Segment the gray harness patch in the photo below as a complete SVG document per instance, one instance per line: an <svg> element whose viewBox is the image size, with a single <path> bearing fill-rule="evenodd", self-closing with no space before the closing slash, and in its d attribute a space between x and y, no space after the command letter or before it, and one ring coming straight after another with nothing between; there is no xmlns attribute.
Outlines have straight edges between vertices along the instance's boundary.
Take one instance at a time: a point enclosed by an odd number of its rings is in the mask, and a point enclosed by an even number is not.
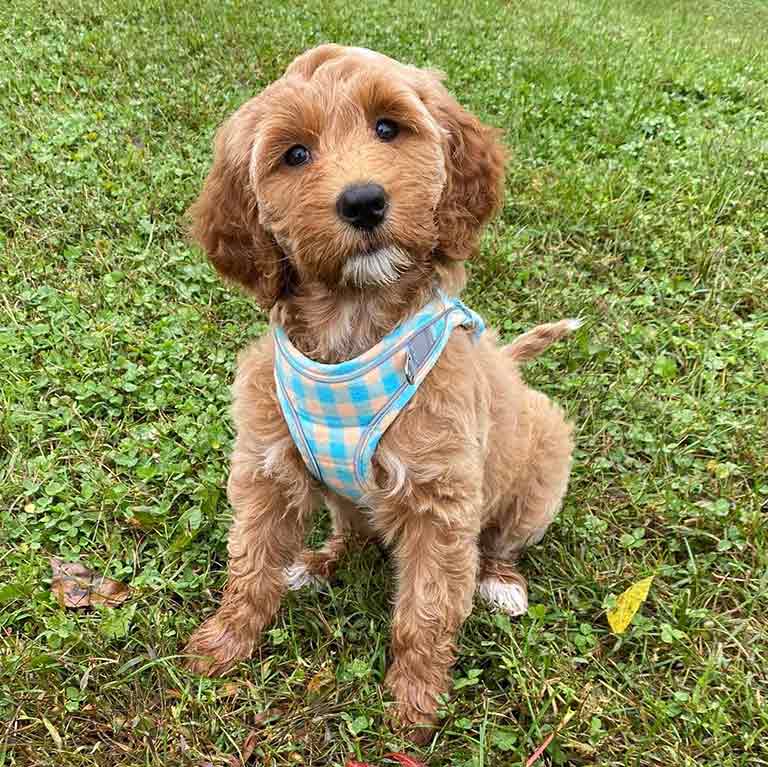
<svg viewBox="0 0 768 767"><path fill-rule="evenodd" d="M419 370L429 356L435 342L433 332L431 327L426 327L414 336L409 343L407 349L405 367L405 377L409 384L413 384Z"/></svg>

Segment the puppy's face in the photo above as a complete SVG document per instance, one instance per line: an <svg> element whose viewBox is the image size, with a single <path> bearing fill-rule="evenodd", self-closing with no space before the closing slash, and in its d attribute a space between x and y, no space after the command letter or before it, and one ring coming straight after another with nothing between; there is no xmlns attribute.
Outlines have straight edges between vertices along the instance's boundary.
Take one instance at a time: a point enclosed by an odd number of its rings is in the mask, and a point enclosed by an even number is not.
<svg viewBox="0 0 768 767"><path fill-rule="evenodd" d="M453 101L434 73L406 66L368 50L328 45L311 50L293 62L283 77L238 110L218 132L214 164L202 194L191 210L195 234L222 273L246 285L267 309L292 285L320 282L328 287L374 289L397 282L407 272L431 275L430 262L436 258L461 260L472 254L480 228L499 203L503 158L494 134Z"/></svg>
<svg viewBox="0 0 768 767"><path fill-rule="evenodd" d="M300 281L317 279L328 285L376 286L395 282L402 272L428 259L438 240L435 213L446 182L446 169L441 130L412 85L397 71L400 66L379 54L355 51L325 61L308 78L290 73L262 96L265 112L256 129L250 159L250 180L259 211L259 220L293 264Z"/></svg>

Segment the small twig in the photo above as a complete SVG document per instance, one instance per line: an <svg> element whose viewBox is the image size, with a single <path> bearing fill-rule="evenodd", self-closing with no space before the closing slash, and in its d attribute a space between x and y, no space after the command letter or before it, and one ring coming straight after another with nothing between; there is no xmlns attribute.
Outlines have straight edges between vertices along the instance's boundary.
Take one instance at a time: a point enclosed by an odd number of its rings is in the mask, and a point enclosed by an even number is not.
<svg viewBox="0 0 768 767"><path fill-rule="evenodd" d="M525 763L525 767L531 767L542 755L554 738L567 724L576 712L568 710L563 718L553 731L549 734L531 755Z"/></svg>

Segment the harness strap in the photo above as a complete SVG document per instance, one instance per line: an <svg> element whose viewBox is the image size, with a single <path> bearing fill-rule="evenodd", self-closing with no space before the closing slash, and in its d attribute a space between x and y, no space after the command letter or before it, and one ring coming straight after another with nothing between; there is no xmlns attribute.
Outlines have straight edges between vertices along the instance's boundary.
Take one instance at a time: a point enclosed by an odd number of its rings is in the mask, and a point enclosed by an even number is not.
<svg viewBox="0 0 768 767"><path fill-rule="evenodd" d="M355 359L332 365L315 362L305 357L291 343L282 327L274 327L275 355L275 375L278 399L290 432L310 472L321 482L343 496L358 502L373 486L371 461L381 437L408 403L437 361L457 326L473 329L475 341L485 329L482 319L458 300L439 293L434 300L392 331L374 347Z"/></svg>

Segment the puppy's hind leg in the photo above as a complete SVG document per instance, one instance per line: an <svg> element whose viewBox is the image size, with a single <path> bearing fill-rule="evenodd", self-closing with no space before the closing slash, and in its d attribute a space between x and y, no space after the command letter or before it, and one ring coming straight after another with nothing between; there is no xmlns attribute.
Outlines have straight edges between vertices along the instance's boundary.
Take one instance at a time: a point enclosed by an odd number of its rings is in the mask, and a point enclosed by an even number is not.
<svg viewBox="0 0 768 767"><path fill-rule="evenodd" d="M528 608L528 592L527 581L519 571L516 560L505 560L483 555L480 564L480 576L477 589L478 593L489 605L506 613L511 616L519 616L525 614Z"/></svg>
<svg viewBox="0 0 768 767"><path fill-rule="evenodd" d="M285 570L285 577L289 590L299 590L305 586L322 587L334 574L340 561L350 549L357 545L362 545L374 535L367 523L365 513L350 501L330 492L325 492L324 497L332 518L332 533L319 550L304 549L293 564Z"/></svg>
<svg viewBox="0 0 768 767"><path fill-rule="evenodd" d="M529 465L521 484L507 504L482 532L480 537L481 565L478 593L489 603L513 616L525 614L528 607L528 595L527 582L517 568L517 563L528 547L540 542L559 510L568 485L573 447L570 426L566 421L561 410L542 394L531 390L528 395L528 418L532 424L528 456Z"/></svg>

